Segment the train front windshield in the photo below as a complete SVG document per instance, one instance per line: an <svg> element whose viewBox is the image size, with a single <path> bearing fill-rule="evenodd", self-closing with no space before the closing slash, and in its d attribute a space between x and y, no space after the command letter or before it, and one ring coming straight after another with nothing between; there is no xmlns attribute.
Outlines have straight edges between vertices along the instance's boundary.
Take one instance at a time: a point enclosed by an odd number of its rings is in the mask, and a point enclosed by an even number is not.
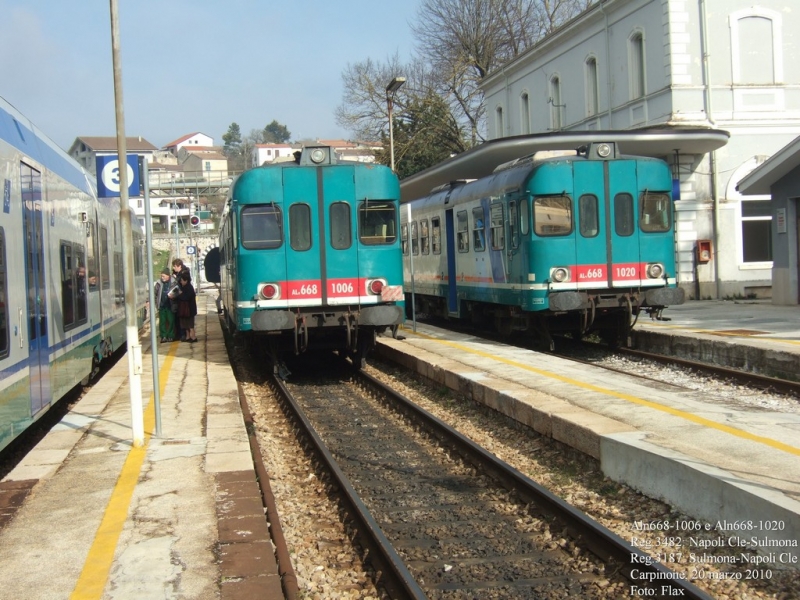
<svg viewBox="0 0 800 600"><path fill-rule="evenodd" d="M358 207L359 238L362 244L369 245L387 245L392 244L396 241L397 223L397 209L395 203L388 201L364 201Z"/></svg>

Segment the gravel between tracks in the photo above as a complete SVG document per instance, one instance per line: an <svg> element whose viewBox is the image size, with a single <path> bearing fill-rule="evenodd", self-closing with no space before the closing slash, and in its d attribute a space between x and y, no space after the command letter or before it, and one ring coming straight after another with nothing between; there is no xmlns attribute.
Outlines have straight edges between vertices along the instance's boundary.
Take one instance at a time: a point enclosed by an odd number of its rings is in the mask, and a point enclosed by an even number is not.
<svg viewBox="0 0 800 600"><path fill-rule="evenodd" d="M496 455L576 506L625 539L630 541L633 523L692 518L672 511L668 505L648 498L603 476L594 460L555 441L538 435L485 408L455 396L448 390L431 387L399 368L374 361L367 372L397 389L427 410L449 423ZM339 519L338 508L316 475L314 466L299 447L290 425L265 386L248 376L242 384L257 426L257 432L291 554L302 597L316 600L339 599L368 599L380 597ZM692 580L718 600L791 599L800 597L800 571L774 569L771 580ZM706 573L741 573L740 567L706 565ZM688 573L695 565L688 564L688 557L683 562L670 564L670 568ZM643 531L635 535L655 544L660 532ZM730 548L709 549L707 554L730 554ZM789 402L782 409L793 410ZM628 598L630 594L618 595L613 597Z"/></svg>

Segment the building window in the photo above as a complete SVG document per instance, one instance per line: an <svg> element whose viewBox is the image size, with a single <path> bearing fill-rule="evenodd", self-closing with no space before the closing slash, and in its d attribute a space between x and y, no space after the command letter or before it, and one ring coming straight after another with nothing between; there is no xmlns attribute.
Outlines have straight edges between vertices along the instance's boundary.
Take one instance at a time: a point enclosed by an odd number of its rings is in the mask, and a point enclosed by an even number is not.
<svg viewBox="0 0 800 600"><path fill-rule="evenodd" d="M645 84L645 66L644 43L644 36L640 31L631 36L629 44L629 71L631 100L643 97L646 93Z"/></svg>
<svg viewBox="0 0 800 600"><path fill-rule="evenodd" d="M597 62L594 57L589 57L585 64L586 111L587 117L597 115L599 111L599 100Z"/></svg>
<svg viewBox="0 0 800 600"><path fill-rule="evenodd" d="M773 85L783 81L782 35L782 23L780 13L759 7L753 7L731 14L730 21L732 56L732 73L734 84Z"/></svg>
<svg viewBox="0 0 800 600"><path fill-rule="evenodd" d="M563 107L561 100L561 87L559 77L555 76L550 79L550 96L549 100L551 105L551 129L556 130L560 130L562 127L562 115L561 111Z"/></svg>
<svg viewBox="0 0 800 600"><path fill-rule="evenodd" d="M531 132L530 112L529 97L527 93L523 93L521 97L521 113L520 117L521 121L521 130L523 134L530 134Z"/></svg>
<svg viewBox="0 0 800 600"><path fill-rule="evenodd" d="M772 261L772 233L771 226L772 220L770 200L743 200L741 204L742 218L743 263L767 262Z"/></svg>
<svg viewBox="0 0 800 600"><path fill-rule="evenodd" d="M495 124L497 133L497 137L504 137L504 126L503 111L502 107L497 107L495 115L496 119L496 123Z"/></svg>

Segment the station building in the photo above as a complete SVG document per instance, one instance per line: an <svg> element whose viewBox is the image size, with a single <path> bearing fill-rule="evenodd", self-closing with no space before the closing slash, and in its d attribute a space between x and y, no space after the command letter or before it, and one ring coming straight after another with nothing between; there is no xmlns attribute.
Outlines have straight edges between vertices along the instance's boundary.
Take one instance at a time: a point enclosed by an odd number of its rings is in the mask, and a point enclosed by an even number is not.
<svg viewBox="0 0 800 600"><path fill-rule="evenodd" d="M788 9L785 0L763 0L757 6L746 0L601 0L504 66L493 72L481 83L486 102L488 139L551 132L692 128L728 131L731 137L725 146L709 152L684 147L681 151L666 145L650 154L668 161L673 171L673 195L675 199L677 278L689 298L719 298L772 297L774 260L773 235L775 218L768 191L745 195L736 186L748 174L800 134L800 47L793 38L800 29L800 12Z"/></svg>

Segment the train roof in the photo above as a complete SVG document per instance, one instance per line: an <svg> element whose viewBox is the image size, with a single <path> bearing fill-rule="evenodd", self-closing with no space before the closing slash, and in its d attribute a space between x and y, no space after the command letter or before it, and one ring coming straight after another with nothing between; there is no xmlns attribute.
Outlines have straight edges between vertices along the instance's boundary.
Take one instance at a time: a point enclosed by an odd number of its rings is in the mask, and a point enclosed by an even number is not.
<svg viewBox="0 0 800 600"><path fill-rule="evenodd" d="M449 182L464 179L478 179L491 174L500 165L539 151L573 150L593 142L616 142L624 154L654 157L668 155L675 152L687 154L703 154L720 148L728 142L730 135L727 131L707 128L656 128L627 131L594 131L558 132L517 136L492 140L400 181L402 203L428 195L433 188Z"/></svg>
<svg viewBox="0 0 800 600"><path fill-rule="evenodd" d="M90 175L71 157L42 132L26 117L0 96L0 138L26 155L32 158L75 187L92 196L96 196Z"/></svg>

